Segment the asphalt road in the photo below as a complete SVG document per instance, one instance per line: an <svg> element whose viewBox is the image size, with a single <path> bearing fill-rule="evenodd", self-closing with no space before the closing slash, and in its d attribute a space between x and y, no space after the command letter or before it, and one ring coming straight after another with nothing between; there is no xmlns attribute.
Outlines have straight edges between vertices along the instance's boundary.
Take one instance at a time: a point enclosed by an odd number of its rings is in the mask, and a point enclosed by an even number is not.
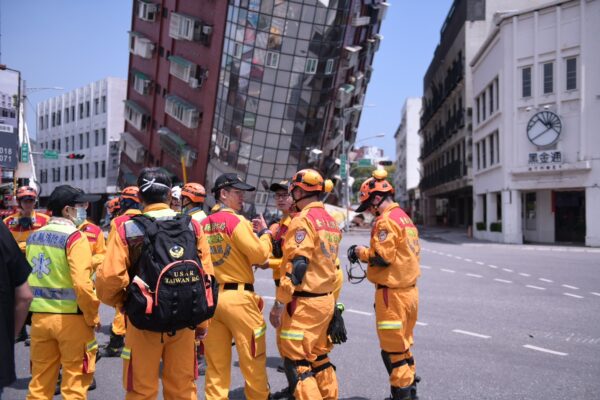
<svg viewBox="0 0 600 400"><path fill-rule="evenodd" d="M581 248L564 248L548 246L523 246L448 242L440 235L422 239L422 276L419 281L420 297L419 321L415 331L414 351L418 373L423 378L418 392L421 399L541 399L600 400L600 251ZM340 298L347 308L344 314L350 341L332 351L332 361L337 367L341 399L383 399L389 392L387 376L380 357L373 312L373 285L366 281L358 285L345 284ZM97 373L98 389L90 393L89 399L120 399L124 397L121 387L121 360L115 359L101 359ZM28 349L20 344L16 345L18 382L6 390L3 399L25 399L28 380ZM268 371L272 391L278 390L285 385L284 375L275 371L279 361L275 344L274 329L268 328ZM266 300L265 318L275 293L268 271L258 271L256 289ZM341 254L344 265L346 248L353 243L368 244L368 232L353 232L344 237ZM232 378L231 399L243 399L243 381L236 362ZM110 308L103 307L101 311L102 321L108 326L112 316ZM106 326L97 338L101 344L108 341ZM203 392L203 377L197 380L199 391Z"/></svg>

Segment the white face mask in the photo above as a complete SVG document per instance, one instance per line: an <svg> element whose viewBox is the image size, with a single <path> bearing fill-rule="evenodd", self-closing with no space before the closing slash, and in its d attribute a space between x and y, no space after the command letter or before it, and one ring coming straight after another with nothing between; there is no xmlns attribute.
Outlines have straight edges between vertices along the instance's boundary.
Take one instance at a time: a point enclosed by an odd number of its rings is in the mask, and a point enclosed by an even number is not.
<svg viewBox="0 0 600 400"><path fill-rule="evenodd" d="M87 212L85 208L81 207L75 207L76 213L76 214L75 218L73 222L74 222L76 226L80 226L87 218Z"/></svg>

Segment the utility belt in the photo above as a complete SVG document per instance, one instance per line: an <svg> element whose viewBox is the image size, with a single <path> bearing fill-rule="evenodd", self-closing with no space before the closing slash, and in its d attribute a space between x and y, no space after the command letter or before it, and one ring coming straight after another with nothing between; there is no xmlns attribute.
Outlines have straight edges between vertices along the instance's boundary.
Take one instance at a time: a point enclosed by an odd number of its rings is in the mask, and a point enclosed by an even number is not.
<svg viewBox="0 0 600 400"><path fill-rule="evenodd" d="M408 287L403 288L395 287L389 287L385 285L379 284L377 284L376 287L376 289L401 289L399 290L406 289L410 289L415 287L417 285L412 285Z"/></svg>
<svg viewBox="0 0 600 400"><path fill-rule="evenodd" d="M275 286L278 287L280 286L280 279L274 279Z"/></svg>
<svg viewBox="0 0 600 400"><path fill-rule="evenodd" d="M293 293L293 297L300 297L311 298L325 296L326 296L332 293L331 292L325 293L314 293L302 291L296 291Z"/></svg>
<svg viewBox="0 0 600 400"><path fill-rule="evenodd" d="M240 290L240 289L245 291L254 292L254 288L253 284L247 283L223 283L222 286L223 290Z"/></svg>

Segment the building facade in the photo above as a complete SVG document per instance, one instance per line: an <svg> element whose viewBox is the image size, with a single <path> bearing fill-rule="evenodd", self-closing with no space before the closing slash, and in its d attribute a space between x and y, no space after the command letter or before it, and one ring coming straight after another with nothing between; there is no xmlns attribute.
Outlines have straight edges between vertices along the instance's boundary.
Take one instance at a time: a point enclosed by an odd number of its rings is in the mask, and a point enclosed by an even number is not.
<svg viewBox="0 0 600 400"><path fill-rule="evenodd" d="M600 211L593 206L600 201L600 138L596 133L600 123L598 87L600 83L600 62L599 26L600 2L583 0L552 1L546 5L497 15L495 27L472 62L474 105L474 193L476 237L507 243L540 242L545 243L566 242L600 246Z"/></svg>
<svg viewBox="0 0 600 400"><path fill-rule="evenodd" d="M394 136L396 143L396 158L395 162L396 168L394 176L395 199L405 210L410 211L413 216L417 208L415 201L415 189L418 193L418 188L420 180L420 171L419 155L421 146L419 132L422 101L421 97L406 98L401 115L402 115L400 124ZM414 192L412 198L408 197L410 191Z"/></svg>
<svg viewBox="0 0 600 400"><path fill-rule="evenodd" d="M329 178L339 174L340 158L349 143L355 141L358 122L375 52L382 38L378 33L388 5L382 1L347 0L259 1L229 0L216 109L211 141L208 185L222 172L236 172L249 183L258 187L254 200L256 207L265 209L274 202L269 197L267 183L291 177L299 168L310 166L320 168Z"/></svg>
<svg viewBox="0 0 600 400"><path fill-rule="evenodd" d="M41 191L41 197L48 197L55 187L65 183L81 189L88 193L101 194L117 193L117 178L119 167L119 144L124 122L123 103L125 96L126 83L124 79L109 77L44 101L37 104L37 143L35 151L43 154L36 155L36 169ZM68 158L71 153L76 158Z"/></svg>
<svg viewBox="0 0 600 400"><path fill-rule="evenodd" d="M423 81L423 107L420 131L422 138L421 160L423 174L420 185L423 202L424 223L432 225L468 226L472 225L472 125L473 95L471 85L471 73L468 63L476 53L487 36L495 13L502 10L513 10L528 5L548 2L548 0L454 0L440 32L440 40Z"/></svg>

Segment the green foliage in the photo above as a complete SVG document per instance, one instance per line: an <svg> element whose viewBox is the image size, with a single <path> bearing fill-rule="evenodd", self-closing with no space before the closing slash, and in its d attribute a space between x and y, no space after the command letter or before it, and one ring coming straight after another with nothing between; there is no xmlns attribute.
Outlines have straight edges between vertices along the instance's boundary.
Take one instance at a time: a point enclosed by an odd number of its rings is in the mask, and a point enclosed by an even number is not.
<svg viewBox="0 0 600 400"><path fill-rule="evenodd" d="M494 222L490 223L490 231L493 232L502 232L502 222Z"/></svg>
<svg viewBox="0 0 600 400"><path fill-rule="evenodd" d="M477 222L476 225L477 230L481 231L486 230L486 225L485 223L481 221L482 222Z"/></svg>

